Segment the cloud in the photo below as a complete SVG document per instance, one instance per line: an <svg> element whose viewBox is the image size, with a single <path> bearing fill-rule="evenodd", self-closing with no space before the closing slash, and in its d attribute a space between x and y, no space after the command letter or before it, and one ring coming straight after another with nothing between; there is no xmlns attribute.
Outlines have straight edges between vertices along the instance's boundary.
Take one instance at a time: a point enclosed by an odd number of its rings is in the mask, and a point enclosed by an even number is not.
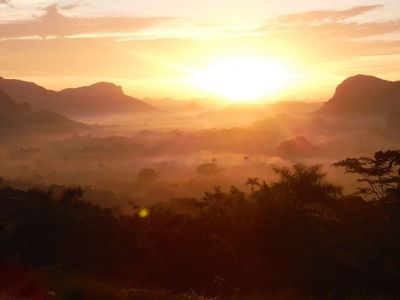
<svg viewBox="0 0 400 300"><path fill-rule="evenodd" d="M264 22L247 24L236 24L187 18L135 17L78 17L68 13L80 5L60 5L54 4L43 8L39 14L30 19L0 23L0 45L2 69L18 69L19 73L34 71L50 76L54 72L67 76L103 76L123 74L131 78L147 76L170 76L169 64L188 66L197 61L204 61L209 57L218 57L225 54L233 55L248 52L293 61L305 67L322 68L328 65L324 70L350 70L354 72L362 67L390 57L394 63L387 64L395 68L400 50L400 19L388 19L354 18L383 7L380 5L360 6L344 10L335 10L313 11L281 16ZM369 73L373 73L380 68L371 68ZM37 37L55 37L61 38L42 39ZM113 61L113 64L104 64L103 61ZM168 69L164 74L159 69Z"/></svg>
<svg viewBox="0 0 400 300"><path fill-rule="evenodd" d="M0 0L0 5L5 5L12 6L11 1L9 0Z"/></svg>
<svg viewBox="0 0 400 300"><path fill-rule="evenodd" d="M0 24L0 39L16 39L38 37L49 37L114 38L120 40L125 40L147 38L177 38L188 39L221 37L234 38L239 38L251 35L281 36L286 39L302 37L306 40L319 39L344 39L365 38L400 32L400 19L374 21L368 22L356 22L352 18L383 8L381 4L358 6L343 10L320 10L284 15L270 21L264 26L260 28L234 28L230 25L218 24L203 24L195 20L160 17L122 17L118 16L100 17L86 17L68 16L65 12L80 7L80 4L71 4L65 5L53 4L42 9L42 13L29 20L13 21Z"/></svg>
<svg viewBox="0 0 400 300"><path fill-rule="evenodd" d="M57 7L61 10L73 10L73 9L81 7L81 4L77 3L73 3L71 4L60 6Z"/></svg>
<svg viewBox="0 0 400 300"><path fill-rule="evenodd" d="M352 18L384 7L380 4L367 6L359 6L346 10L330 10L312 11L295 14L281 16L271 21L260 30L266 34L273 35L281 35L287 38L293 38L297 39L299 37L305 40L310 40L315 39L315 43L325 39L333 39L337 40L369 38L396 33L400 33L400 18L396 19L381 20L366 22L354 21L350 19Z"/></svg>
<svg viewBox="0 0 400 300"><path fill-rule="evenodd" d="M268 21L255 32L262 33L265 44L278 47L287 54L301 57L304 63L314 63L346 61L366 57L380 57L397 55L400 51L400 18L374 20L370 18L353 18L383 8L381 4L367 6L359 6L345 10L330 10L312 11L282 16Z"/></svg>
<svg viewBox="0 0 400 300"><path fill-rule="evenodd" d="M327 39L345 39L368 38L400 32L400 19L394 19L396 20L379 21L363 23L355 22L329 22L318 24L299 24L295 26L289 26L285 24L275 27L276 30L289 36L294 35L304 36L304 38Z"/></svg>
<svg viewBox="0 0 400 300"><path fill-rule="evenodd" d="M332 21L334 22L346 20L378 9L380 9L384 6L380 4L374 5L359 6L344 10L321 10L311 11L300 13L285 15L280 17L279 20L286 23L308 23L315 22Z"/></svg>
<svg viewBox="0 0 400 300"><path fill-rule="evenodd" d="M0 24L0 39L13 39L33 37L63 37L77 35L85 35L107 33L132 32L163 24L172 20L172 18L162 17L96 17L70 17L63 14L63 11L71 10L80 6L78 4L74 4L61 6L57 4L53 4L42 9L43 13L28 20L12 21Z"/></svg>

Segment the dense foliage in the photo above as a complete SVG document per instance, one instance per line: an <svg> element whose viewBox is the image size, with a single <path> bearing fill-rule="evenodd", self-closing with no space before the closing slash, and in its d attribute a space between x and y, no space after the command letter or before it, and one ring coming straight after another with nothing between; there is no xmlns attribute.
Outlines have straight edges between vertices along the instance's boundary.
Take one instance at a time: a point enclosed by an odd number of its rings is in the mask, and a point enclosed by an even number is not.
<svg viewBox="0 0 400 300"><path fill-rule="evenodd" d="M212 296L270 294L291 291L300 295L322 297L329 295L335 297L383 295L392 296L400 295L400 197L398 165L398 152L379 153L364 165L357 164L357 158L336 164L363 177L369 168L385 167L384 178L392 178L384 193L373 199L363 199L360 195L344 196L340 188L327 182L320 166L307 166L299 164L290 169L285 168L277 169L278 180L271 183L260 183L257 178L250 178L251 193L247 194L234 187L227 193L218 188L211 192L207 192L202 199L176 199L147 208L133 207L130 215L119 215L85 201L81 188L71 188L58 195L48 191L33 190L26 192L6 188L0 189L0 259L1 265L0 288L10 293L35 294L46 293L49 288L66 299L88 299L82 290L68 290L65 283L74 278L84 278L127 289L169 290L175 293L194 293ZM31 284L16 289L16 280L20 285L22 277ZM386 165L384 159L391 160ZM376 176L376 169L371 171Z"/></svg>

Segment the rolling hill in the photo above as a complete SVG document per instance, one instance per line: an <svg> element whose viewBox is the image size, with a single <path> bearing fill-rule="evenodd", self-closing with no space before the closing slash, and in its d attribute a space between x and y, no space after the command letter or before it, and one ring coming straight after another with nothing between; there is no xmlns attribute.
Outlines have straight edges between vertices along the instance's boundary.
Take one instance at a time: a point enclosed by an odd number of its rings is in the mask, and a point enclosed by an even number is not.
<svg viewBox="0 0 400 300"><path fill-rule="evenodd" d="M400 112L400 82L398 81L394 82L381 79L376 77L363 75L356 75L345 80L337 87L333 97L327 102L324 105L319 112L328 115L387 115L394 112Z"/></svg>
<svg viewBox="0 0 400 300"><path fill-rule="evenodd" d="M0 88L12 97L18 103L27 103L31 106L33 110L44 109L53 111L72 118L131 113L155 113L160 111L156 108L142 101L125 94L120 86L110 83L101 82L88 86L76 88L71 88L60 91L54 91L46 89L34 83L19 80L0 78Z"/></svg>
<svg viewBox="0 0 400 300"><path fill-rule="evenodd" d="M5 135L28 133L32 135L39 134L71 133L86 129L89 127L81 123L70 120L57 113L46 110L33 111L29 104L17 104L7 93L0 89L0 134L4 136Z"/></svg>

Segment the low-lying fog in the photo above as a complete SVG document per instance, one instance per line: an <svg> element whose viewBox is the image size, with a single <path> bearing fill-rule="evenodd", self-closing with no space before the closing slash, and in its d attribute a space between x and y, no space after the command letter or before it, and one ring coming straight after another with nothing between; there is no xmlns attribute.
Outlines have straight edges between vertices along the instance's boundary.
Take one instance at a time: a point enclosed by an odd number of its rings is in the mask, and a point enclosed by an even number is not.
<svg viewBox="0 0 400 300"><path fill-rule="evenodd" d="M298 104L286 104L283 110L253 105L216 110L207 113L195 111L189 112L173 112L143 115L132 115L84 120L90 127L83 132L51 136L28 134L3 139L0 148L0 163L1 175L8 185L24 189L48 186L79 185L85 187L86 197L106 206L128 209L132 202L143 204L158 201L166 201L176 197L190 197L199 196L216 186L226 189L233 185L244 188L249 177L267 180L274 176L273 168L302 161L308 164L324 164L329 176L334 182L345 185L343 170L330 168L332 163L345 157L369 155L378 150L395 147L399 136L390 117L325 117L316 112L320 104L306 104L300 108ZM347 191L352 191L353 187L346 185Z"/></svg>

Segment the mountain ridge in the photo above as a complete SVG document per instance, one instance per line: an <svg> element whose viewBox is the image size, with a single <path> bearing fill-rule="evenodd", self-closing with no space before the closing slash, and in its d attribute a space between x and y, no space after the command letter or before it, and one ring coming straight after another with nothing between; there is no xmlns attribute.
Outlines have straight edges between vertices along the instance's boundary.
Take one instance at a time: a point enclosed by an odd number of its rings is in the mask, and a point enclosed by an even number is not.
<svg viewBox="0 0 400 300"><path fill-rule="evenodd" d="M7 93L0 89L0 134L15 134L23 132L29 132L32 134L55 133L70 133L89 128L86 125L69 119L57 113L47 110L43 110L33 111L29 104L25 103L21 104L16 103Z"/></svg>
<svg viewBox="0 0 400 300"><path fill-rule="evenodd" d="M338 85L332 98L325 103L319 112L323 114L334 115L386 115L393 112L393 110L400 111L400 81L389 81L373 76L360 74L346 78L342 83Z"/></svg>
<svg viewBox="0 0 400 300"><path fill-rule="evenodd" d="M132 113L155 113L162 111L136 98L126 95L121 87L113 83L103 82L98 82L91 85L81 87L64 89L60 91L49 90L35 83L16 79L7 79L0 76L0 88L8 94L18 103L29 103L34 110L47 109L74 118L78 118L82 116L102 115Z"/></svg>

